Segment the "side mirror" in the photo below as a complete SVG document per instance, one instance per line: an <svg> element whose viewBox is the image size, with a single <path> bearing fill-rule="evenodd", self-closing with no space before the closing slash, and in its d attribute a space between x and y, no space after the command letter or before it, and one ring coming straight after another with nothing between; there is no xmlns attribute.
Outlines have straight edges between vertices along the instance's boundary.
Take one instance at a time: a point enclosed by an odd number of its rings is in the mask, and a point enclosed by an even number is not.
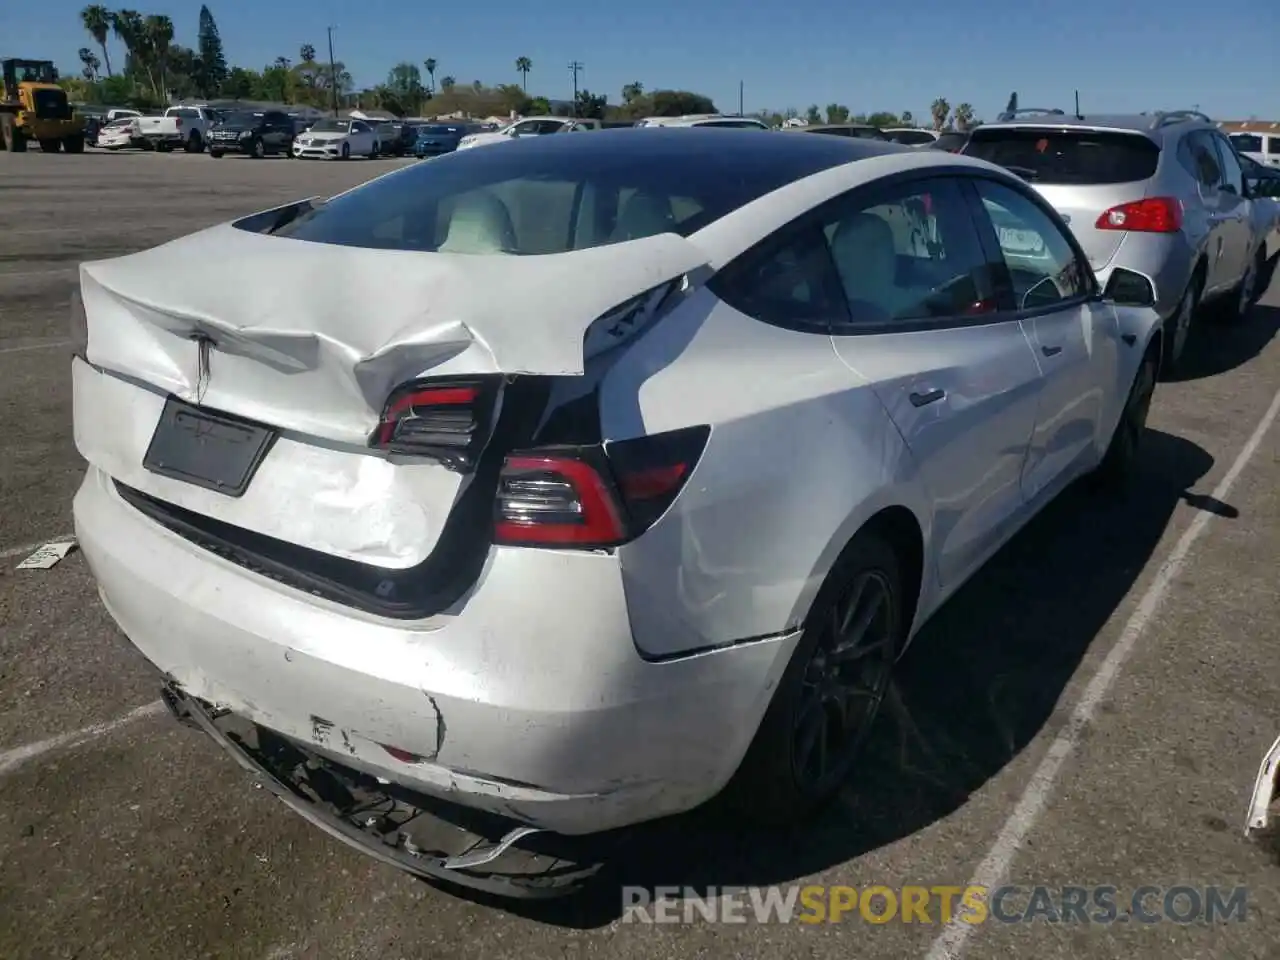
<svg viewBox="0 0 1280 960"><path fill-rule="evenodd" d="M1118 306L1139 307L1153 307L1156 303L1156 292L1153 280L1144 274L1121 267L1113 268L1102 295L1103 300Z"/></svg>

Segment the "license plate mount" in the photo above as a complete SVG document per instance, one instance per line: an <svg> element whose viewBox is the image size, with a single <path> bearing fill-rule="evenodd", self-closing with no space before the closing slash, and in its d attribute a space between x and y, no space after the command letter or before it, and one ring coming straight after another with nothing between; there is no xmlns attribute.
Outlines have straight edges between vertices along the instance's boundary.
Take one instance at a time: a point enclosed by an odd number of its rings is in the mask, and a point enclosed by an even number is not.
<svg viewBox="0 0 1280 960"><path fill-rule="evenodd" d="M271 428L219 412L194 406L171 396L167 400L143 461L144 468L158 475L192 484L234 498L242 497L277 436L277 432Z"/></svg>

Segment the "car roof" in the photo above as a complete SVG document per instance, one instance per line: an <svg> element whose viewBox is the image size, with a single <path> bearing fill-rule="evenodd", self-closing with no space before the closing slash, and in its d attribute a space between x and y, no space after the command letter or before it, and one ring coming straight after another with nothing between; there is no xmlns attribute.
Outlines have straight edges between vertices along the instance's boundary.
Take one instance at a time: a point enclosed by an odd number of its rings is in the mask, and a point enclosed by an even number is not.
<svg viewBox="0 0 1280 960"><path fill-rule="evenodd" d="M1120 114L1095 114L1073 115L1061 112L1054 113L1046 111L1041 113L1030 113L1024 116L1010 117L1006 114L995 121L981 125L983 130L1015 128L1021 127L1067 129L1072 128L1139 133L1155 140L1160 139L1163 132L1178 129L1190 125L1211 128L1215 126L1208 117L1195 111L1182 111Z"/></svg>
<svg viewBox="0 0 1280 960"><path fill-rule="evenodd" d="M839 123L811 124L801 127L791 128L803 131L807 130L809 131L827 129L857 129L880 130L880 128L868 123L847 122L849 123Z"/></svg>
<svg viewBox="0 0 1280 960"><path fill-rule="evenodd" d="M602 129L587 137L556 137L528 138L519 145L526 155L552 156L558 152L595 153L602 157L629 156L638 163L723 164L726 156L739 157L745 161L766 163L773 159L807 162L817 168L893 153L912 154L911 148L887 141L824 137L801 138L786 136L780 131L664 125L659 127Z"/></svg>

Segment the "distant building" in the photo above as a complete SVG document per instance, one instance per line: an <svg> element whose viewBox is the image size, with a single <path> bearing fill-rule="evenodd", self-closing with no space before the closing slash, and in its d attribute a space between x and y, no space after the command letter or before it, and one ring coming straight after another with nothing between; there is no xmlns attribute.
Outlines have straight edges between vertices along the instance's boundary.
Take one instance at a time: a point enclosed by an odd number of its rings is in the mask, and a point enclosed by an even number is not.
<svg viewBox="0 0 1280 960"><path fill-rule="evenodd" d="M1235 120L1219 121L1217 125L1225 133L1249 132L1254 133L1280 135L1280 121L1250 119L1248 120Z"/></svg>

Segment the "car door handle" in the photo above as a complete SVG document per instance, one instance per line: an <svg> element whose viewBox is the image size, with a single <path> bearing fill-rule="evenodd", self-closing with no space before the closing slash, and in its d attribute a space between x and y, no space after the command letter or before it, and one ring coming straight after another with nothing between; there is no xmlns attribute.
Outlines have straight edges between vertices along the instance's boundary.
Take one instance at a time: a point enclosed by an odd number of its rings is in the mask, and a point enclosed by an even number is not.
<svg viewBox="0 0 1280 960"><path fill-rule="evenodd" d="M1044 356L1049 357L1055 356L1062 352L1062 346L1052 346L1042 345L1041 350Z"/></svg>
<svg viewBox="0 0 1280 960"><path fill-rule="evenodd" d="M944 399L945 395L945 391L938 389L933 389L923 392L912 392L909 396L910 402L917 408L925 406Z"/></svg>

